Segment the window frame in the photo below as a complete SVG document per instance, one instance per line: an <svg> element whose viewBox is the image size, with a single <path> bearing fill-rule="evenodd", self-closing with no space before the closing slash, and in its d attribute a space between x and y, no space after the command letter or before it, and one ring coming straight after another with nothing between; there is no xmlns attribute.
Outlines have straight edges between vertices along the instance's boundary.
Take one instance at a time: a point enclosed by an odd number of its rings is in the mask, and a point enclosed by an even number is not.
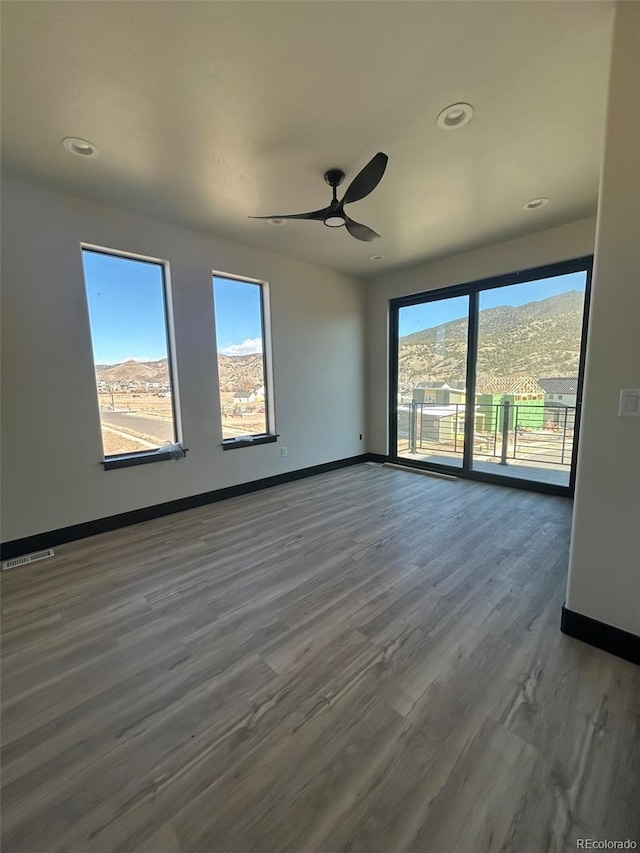
<svg viewBox="0 0 640 853"><path fill-rule="evenodd" d="M186 455L188 449L183 446L177 377L175 366L175 337L173 333L173 308L171 287L170 264L167 260L116 249L109 248L81 241L80 247L87 315L92 349L94 369L94 381L99 411L99 399L98 384L95 377L95 353L93 349L93 332L91 327L86 273L84 263L84 252L98 254L155 265L161 268L162 278L162 303L164 311L164 328L167 352L168 372L171 390L173 439L173 443L179 445ZM164 450L162 445L154 450L148 449L106 456L102 439L102 420L99 412L103 456L101 463L105 471L155 462L170 460L174 458L169 450Z"/></svg>
<svg viewBox="0 0 640 853"><path fill-rule="evenodd" d="M211 290L213 302L213 328L216 352L216 368L218 372L218 401L220 405L220 429L223 434L222 404L220 397L220 378L218 364L218 327L215 304L215 279L219 278L260 287L260 323L262 342L263 379L265 391L265 416L266 432L220 439L223 451L277 442L279 437L275 424L275 400L274 395L272 346L271 337L270 282L252 277L212 269L211 278Z"/></svg>

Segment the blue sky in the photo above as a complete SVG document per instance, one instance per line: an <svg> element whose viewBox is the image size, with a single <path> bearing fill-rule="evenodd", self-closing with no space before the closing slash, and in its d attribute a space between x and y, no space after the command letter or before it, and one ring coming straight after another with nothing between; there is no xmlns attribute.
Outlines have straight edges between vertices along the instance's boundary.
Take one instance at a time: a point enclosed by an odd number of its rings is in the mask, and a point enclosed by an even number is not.
<svg viewBox="0 0 640 853"><path fill-rule="evenodd" d="M580 272L493 289L480 294L480 311L499 306L518 306L534 301L538 301L573 290L584 292L586 281L586 273ZM456 297L451 299L402 308L399 313L399 336L403 336L457 319L466 318L468 313L468 297Z"/></svg>
<svg viewBox="0 0 640 853"><path fill-rule="evenodd" d="M84 250L83 258L95 363L100 364L118 363L133 358L142 361L162 359L167 356L167 349L163 295L163 268L159 265Z"/></svg>
<svg viewBox="0 0 640 853"><path fill-rule="evenodd" d="M239 355L262 352L261 308L260 301L260 285L224 278L215 276L213 280L214 284L214 302L217 345L218 351L228 355Z"/></svg>
<svg viewBox="0 0 640 853"><path fill-rule="evenodd" d="M95 363L100 364L114 364L133 358L140 361L150 361L165 358L167 354L163 292L163 270L161 265L84 250L83 258ZM243 354L261 351L260 286L216 277L214 283L216 325L219 351L230 354Z"/></svg>

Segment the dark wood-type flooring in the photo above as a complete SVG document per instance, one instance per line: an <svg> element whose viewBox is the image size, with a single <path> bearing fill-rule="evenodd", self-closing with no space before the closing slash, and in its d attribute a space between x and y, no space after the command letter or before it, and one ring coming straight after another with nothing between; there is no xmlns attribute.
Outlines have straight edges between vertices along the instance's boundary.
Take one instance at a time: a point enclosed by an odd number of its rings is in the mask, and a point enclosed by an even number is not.
<svg viewBox="0 0 640 853"><path fill-rule="evenodd" d="M461 480L450 482L371 465L360 465L58 547L54 558L3 574L3 853L341 853L557 853L576 850L576 838L640 840L640 680L638 667L559 633L566 580L571 506L570 500Z"/></svg>

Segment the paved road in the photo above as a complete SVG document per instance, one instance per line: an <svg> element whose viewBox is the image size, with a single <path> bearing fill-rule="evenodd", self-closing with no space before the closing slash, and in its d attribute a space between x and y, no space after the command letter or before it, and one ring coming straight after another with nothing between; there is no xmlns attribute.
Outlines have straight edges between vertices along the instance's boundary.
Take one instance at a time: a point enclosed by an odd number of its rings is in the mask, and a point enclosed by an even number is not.
<svg viewBox="0 0 640 853"><path fill-rule="evenodd" d="M160 443L168 440L174 441L173 425L171 421L152 418L140 413L113 412L109 411L101 411L102 422L106 425L111 425L116 428L126 428L145 435L153 437L158 439Z"/></svg>

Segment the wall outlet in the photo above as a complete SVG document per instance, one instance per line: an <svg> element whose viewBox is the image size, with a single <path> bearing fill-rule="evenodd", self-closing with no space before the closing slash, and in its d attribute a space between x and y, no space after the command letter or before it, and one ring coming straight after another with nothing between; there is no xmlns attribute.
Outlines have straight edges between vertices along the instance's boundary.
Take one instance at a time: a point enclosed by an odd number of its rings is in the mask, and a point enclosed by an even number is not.
<svg viewBox="0 0 640 853"><path fill-rule="evenodd" d="M288 455L288 449L286 446L282 446L281 449L281 456L282 458L286 458Z"/></svg>
<svg viewBox="0 0 640 853"><path fill-rule="evenodd" d="M381 439L381 434L378 430L376 433L376 441L380 441Z"/></svg>

